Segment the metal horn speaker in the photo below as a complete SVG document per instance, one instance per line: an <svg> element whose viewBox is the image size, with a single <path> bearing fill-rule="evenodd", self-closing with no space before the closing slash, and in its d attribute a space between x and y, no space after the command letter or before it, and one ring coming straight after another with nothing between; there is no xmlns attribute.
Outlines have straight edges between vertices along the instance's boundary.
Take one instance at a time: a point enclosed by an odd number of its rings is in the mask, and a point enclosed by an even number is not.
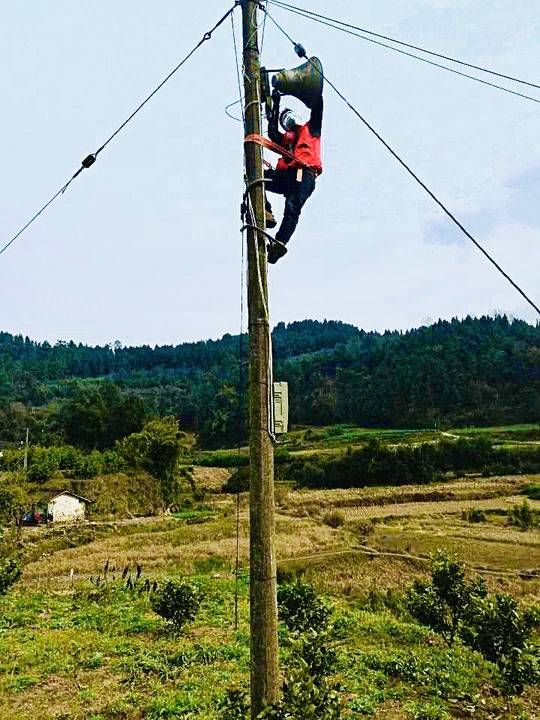
<svg viewBox="0 0 540 720"><path fill-rule="evenodd" d="M324 79L322 62L316 57L312 57L305 63L296 68L288 70L282 70L272 77L272 86L283 95L291 95L302 101L308 108L312 109L322 95Z"/></svg>

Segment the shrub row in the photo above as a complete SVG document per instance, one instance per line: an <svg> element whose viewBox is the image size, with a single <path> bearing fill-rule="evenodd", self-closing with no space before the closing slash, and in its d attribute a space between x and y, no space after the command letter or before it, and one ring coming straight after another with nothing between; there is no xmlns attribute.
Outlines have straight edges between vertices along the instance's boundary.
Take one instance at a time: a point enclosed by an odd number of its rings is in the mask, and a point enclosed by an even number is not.
<svg viewBox="0 0 540 720"><path fill-rule="evenodd" d="M540 472L540 450L534 448L517 450L495 447L485 437L470 440L444 441L436 443L425 443L415 446L404 445L392 447L373 440L365 447L354 450L349 449L347 453L337 458L313 457L287 464L280 469L281 479L292 482L299 487L324 488L351 488L378 485L418 484L431 482L450 472L459 475L469 472L482 472L486 475L496 472L502 474L515 474Z"/></svg>

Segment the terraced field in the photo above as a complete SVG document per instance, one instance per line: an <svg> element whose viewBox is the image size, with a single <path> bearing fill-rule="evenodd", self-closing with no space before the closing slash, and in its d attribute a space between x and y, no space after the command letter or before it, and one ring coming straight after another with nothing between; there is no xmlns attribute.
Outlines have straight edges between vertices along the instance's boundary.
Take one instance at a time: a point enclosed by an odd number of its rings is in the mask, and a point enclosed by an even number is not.
<svg viewBox="0 0 540 720"><path fill-rule="evenodd" d="M467 510L508 510L523 501L523 496L508 496L495 498L468 500L450 500L419 502L408 502L388 504L377 506L373 505L369 506L346 507L343 511L347 521L364 520L378 518L405 517L425 515L430 516L462 513ZM540 510L540 501L532 501L530 505L532 510Z"/></svg>
<svg viewBox="0 0 540 720"><path fill-rule="evenodd" d="M425 485L411 485L380 487L346 490L304 490L278 493L278 502L281 508L292 514L303 515L331 509L360 508L397 504L429 502L483 500L516 496L528 485L535 482L535 476L504 476L488 478L476 478Z"/></svg>

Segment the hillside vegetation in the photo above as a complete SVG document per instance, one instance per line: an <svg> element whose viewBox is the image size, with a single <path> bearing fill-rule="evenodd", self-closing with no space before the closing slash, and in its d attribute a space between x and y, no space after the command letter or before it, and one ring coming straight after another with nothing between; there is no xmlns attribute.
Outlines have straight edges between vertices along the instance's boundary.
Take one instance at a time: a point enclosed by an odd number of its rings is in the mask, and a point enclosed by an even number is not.
<svg viewBox="0 0 540 720"><path fill-rule="evenodd" d="M366 333L341 323L296 323L274 329L276 376L290 382L293 426L276 447L276 550L278 563L282 700L267 710L263 720L464 720L537 720L540 695L540 425L539 328L500 317L438 323L406 333ZM85 347L66 342L52 346L1 333L0 337L0 717L24 720L247 720L249 671L249 461L238 389L239 337L164 348ZM92 500L84 523L22 526L28 509L43 510L47 495L65 488ZM31 428L26 470L23 438L27 424ZM235 622L235 592L238 596L238 626Z"/></svg>
<svg viewBox="0 0 540 720"><path fill-rule="evenodd" d="M540 697L532 665L504 665L482 643L468 636L468 624L458 624L459 635L450 639L451 625L436 625L440 618L423 616L422 593L430 592L430 556L440 548L457 553L466 564L463 590L471 589L476 614L492 612L495 603L533 625L539 594L540 532L536 529L523 530L510 523L511 501L539 478L522 476L453 481L441 484L348 490L297 490L281 488L278 492L277 543L281 605L280 641L283 678L294 679L302 703L317 681L318 702L335 707L332 715L317 709L318 718L410 720L446 720L471 717L483 720L535 720ZM241 496L240 530L239 627L234 626L236 527L234 499L216 492L209 472L203 472L197 490L208 494L203 502L192 499L192 509L170 517L92 524L71 529L50 527L25 530L18 545L23 563L23 577L0 601L0 716L26 720L38 714L46 720L246 720L245 690L249 677L248 604L248 535L247 496ZM170 578L183 580L203 599L194 621L176 631L156 610L154 595ZM422 497L432 501L412 516L404 500ZM474 520L459 511L464 502L478 508ZM492 498L491 510L478 517L481 498ZM538 652L538 635L534 633L525 660ZM315 587L316 595L294 584L298 579ZM308 664L306 675L297 675L303 656ZM294 606L296 592L301 592L301 606ZM314 632L310 612L318 619ZM490 635L503 629L490 625ZM299 713L285 717L305 720ZM457 507L446 508L450 497ZM295 634L301 620L302 636Z"/></svg>
<svg viewBox="0 0 540 720"><path fill-rule="evenodd" d="M407 332L367 332L339 322L308 321L277 325L273 332L275 377L289 382L292 423L310 425L349 423L366 427L418 428L536 422L540 416L540 327L501 317L442 321ZM185 431L197 432L202 445L220 447L234 444L242 433L239 387L240 337L228 335L219 340L158 347L85 346L66 341L52 345L0 332L0 440L20 440L29 417L25 407L38 408L29 419L33 431L47 442L60 439L90 448L111 447L117 438L139 429L148 415L174 415Z"/></svg>

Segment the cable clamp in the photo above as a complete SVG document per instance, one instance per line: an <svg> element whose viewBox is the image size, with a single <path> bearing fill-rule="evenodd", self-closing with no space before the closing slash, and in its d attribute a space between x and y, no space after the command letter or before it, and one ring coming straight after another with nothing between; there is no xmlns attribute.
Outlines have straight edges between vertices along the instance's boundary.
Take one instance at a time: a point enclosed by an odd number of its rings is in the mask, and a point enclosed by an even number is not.
<svg viewBox="0 0 540 720"><path fill-rule="evenodd" d="M294 46L294 50L299 57L302 58L306 58L307 56L306 50L304 48L302 44L298 43L297 42Z"/></svg>

